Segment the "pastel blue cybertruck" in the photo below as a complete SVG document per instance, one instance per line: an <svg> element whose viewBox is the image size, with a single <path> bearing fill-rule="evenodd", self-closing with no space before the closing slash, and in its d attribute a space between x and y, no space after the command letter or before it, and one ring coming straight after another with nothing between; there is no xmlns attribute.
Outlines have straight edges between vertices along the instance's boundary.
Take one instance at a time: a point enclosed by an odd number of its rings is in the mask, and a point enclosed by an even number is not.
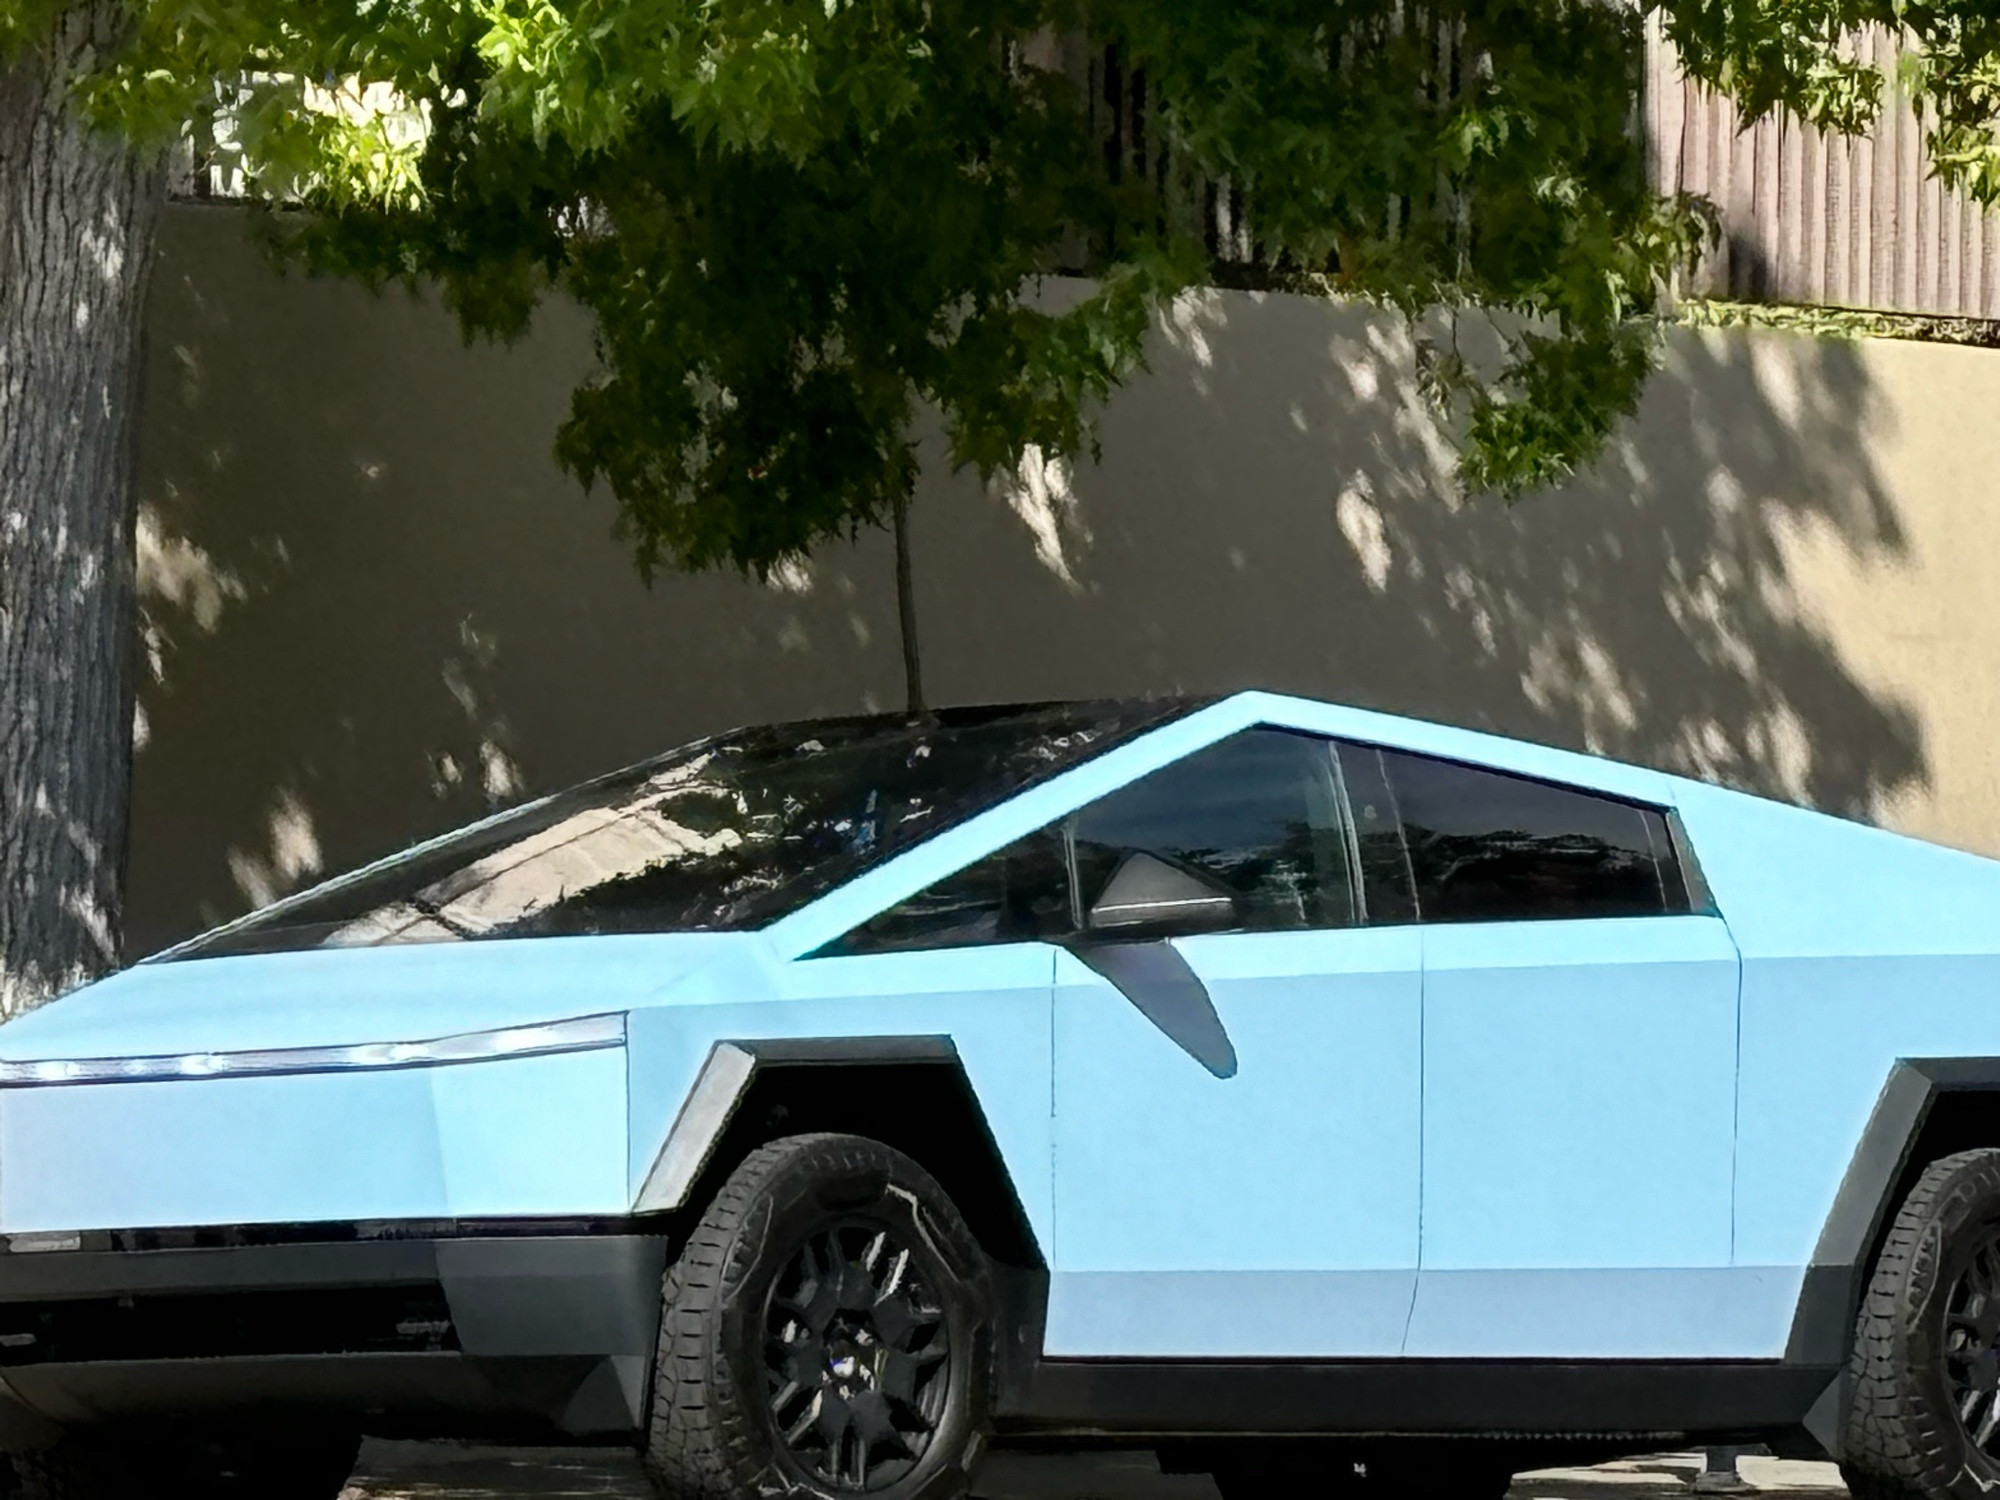
<svg viewBox="0 0 2000 1500"><path fill-rule="evenodd" d="M1736 1439L1838 1455L1858 1490L1973 1497L2000 1480L2000 865L1641 768L1349 709L1250 692L1214 702L1047 706L810 723L727 734L511 812L267 908L0 1029L0 1435L34 1496L196 1487L329 1497L361 1431L637 1442L666 1495L948 1498L992 1442L1135 1445L1216 1477L1229 1500L1315 1487L1492 1495L1530 1457Z"/></svg>

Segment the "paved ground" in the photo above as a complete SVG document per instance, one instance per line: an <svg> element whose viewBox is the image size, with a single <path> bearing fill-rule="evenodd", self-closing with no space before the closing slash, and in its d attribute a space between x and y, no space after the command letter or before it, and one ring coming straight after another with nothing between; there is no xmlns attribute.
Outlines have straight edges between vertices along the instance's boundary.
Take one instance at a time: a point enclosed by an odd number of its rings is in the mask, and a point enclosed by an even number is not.
<svg viewBox="0 0 2000 1500"><path fill-rule="evenodd" d="M616 1500L652 1500L631 1454L619 1450L495 1449L436 1443L369 1442L342 1500L565 1500L569 1497L612 1497ZM1211 1483L1202 1476L1163 1476L1149 1455L1115 1455L1073 1459L1000 1454L988 1462L974 1489L988 1500L1219 1500ZM1692 1493L1692 1481L1703 1465L1700 1454L1670 1454L1584 1469L1538 1471L1517 1477L1509 1500L1667 1500ZM1834 1465L1744 1457L1738 1466L1749 1500L1804 1500L1845 1496Z"/></svg>
<svg viewBox="0 0 2000 1500"><path fill-rule="evenodd" d="M479 1448L442 1443L394 1443L371 1440L364 1444L358 1466L341 1500L510 1500L514 1497L617 1497L621 1500L653 1500L631 1454L622 1450L522 1449Z"/></svg>

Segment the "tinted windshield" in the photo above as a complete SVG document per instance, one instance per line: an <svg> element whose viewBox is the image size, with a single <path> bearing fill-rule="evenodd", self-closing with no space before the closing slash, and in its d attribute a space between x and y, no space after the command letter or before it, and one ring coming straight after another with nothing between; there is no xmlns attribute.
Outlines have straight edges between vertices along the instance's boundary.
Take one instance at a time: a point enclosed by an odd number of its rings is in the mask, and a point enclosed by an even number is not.
<svg viewBox="0 0 2000 1500"><path fill-rule="evenodd" d="M273 950L567 934L724 930L759 926L778 918L870 866L1181 709L1179 702L1134 702L945 711L914 723L900 716L817 721L744 730L702 741L500 816L274 905L171 951L167 957L188 958Z"/></svg>

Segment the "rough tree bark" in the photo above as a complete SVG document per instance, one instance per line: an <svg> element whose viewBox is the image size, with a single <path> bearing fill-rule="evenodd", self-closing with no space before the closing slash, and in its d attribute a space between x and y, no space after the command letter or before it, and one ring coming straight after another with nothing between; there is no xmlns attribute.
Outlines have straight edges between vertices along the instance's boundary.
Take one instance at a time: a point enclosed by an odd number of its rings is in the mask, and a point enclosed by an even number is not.
<svg viewBox="0 0 2000 1500"><path fill-rule="evenodd" d="M12 1014L117 964L133 715L130 674L134 620L133 459L140 322L146 277L164 186L160 161L87 129L71 106L68 81L117 41L122 9L116 0L82 0L62 13L43 46L0 64L0 1013Z"/></svg>

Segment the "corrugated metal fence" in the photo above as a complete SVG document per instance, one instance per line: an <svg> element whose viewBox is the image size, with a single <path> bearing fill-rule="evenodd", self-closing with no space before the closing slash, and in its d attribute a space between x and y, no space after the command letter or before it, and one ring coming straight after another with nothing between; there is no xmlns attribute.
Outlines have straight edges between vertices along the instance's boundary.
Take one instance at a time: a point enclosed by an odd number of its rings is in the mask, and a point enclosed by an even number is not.
<svg viewBox="0 0 2000 1500"><path fill-rule="evenodd" d="M1743 130L1733 104L1684 80L1672 49L1656 33L1649 41L1649 82L1646 115L1655 179L1661 190L1700 192L1718 207L1724 234L1698 279L1696 290L1715 296L2000 319L2000 215L1985 212L1929 175L1923 148L1923 124L1896 86L1896 44L1891 34L1877 30L1862 41L1887 76L1882 113L1871 132L1852 138L1820 133L1787 116L1764 119Z"/></svg>

